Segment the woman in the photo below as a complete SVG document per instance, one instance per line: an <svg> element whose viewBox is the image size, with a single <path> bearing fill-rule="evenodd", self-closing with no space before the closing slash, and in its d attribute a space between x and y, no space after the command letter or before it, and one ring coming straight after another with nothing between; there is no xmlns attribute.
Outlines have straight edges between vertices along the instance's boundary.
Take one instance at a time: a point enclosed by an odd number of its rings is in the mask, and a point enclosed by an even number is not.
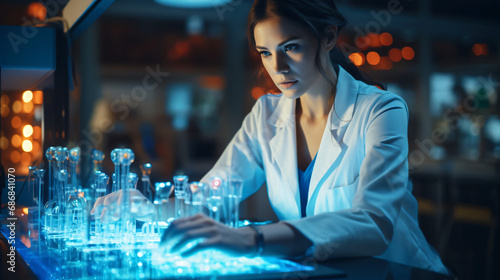
<svg viewBox="0 0 500 280"><path fill-rule="evenodd" d="M258 227L229 228L203 215L199 215L174 221L161 239L172 252L178 252L190 241L200 238L204 240L181 254L186 256L208 248L217 248L236 255L257 255L289 257L313 254L334 258L343 257L372 256L391 261L447 274L446 269L435 251L426 241L417 224L417 202L411 193L412 187L408 179L408 144L407 135L408 109L404 101L396 95L373 85L335 48L338 31L346 22L332 1L316 0L255 0L248 17L248 35L250 43L260 54L264 68L283 93L279 95L265 95L258 100L238 131L213 168L202 180L215 176L238 176L244 180L244 198L249 197L266 181L271 204L281 222Z"/></svg>

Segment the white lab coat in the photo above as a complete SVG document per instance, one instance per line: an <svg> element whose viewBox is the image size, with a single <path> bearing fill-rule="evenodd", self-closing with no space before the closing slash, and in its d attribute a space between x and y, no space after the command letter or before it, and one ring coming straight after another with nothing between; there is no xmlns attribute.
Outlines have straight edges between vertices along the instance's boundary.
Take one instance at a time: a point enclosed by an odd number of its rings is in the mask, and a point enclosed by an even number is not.
<svg viewBox="0 0 500 280"><path fill-rule="evenodd" d="M201 181L206 181L209 177L234 175L244 179L244 199L254 193L266 182L271 205L279 219L291 224L315 244L308 252L318 259L341 257L374 256L391 261L443 273L448 273L437 253L426 241L418 225L417 216L417 202L412 193L412 186L408 179L408 141L407 137L408 109L406 103L398 96L355 79L340 66L334 108L330 112L318 152L310 183L306 218L301 218L297 165L295 113L296 100L289 99L281 95L265 95L259 99L244 120L242 126L231 141L213 168Z"/></svg>

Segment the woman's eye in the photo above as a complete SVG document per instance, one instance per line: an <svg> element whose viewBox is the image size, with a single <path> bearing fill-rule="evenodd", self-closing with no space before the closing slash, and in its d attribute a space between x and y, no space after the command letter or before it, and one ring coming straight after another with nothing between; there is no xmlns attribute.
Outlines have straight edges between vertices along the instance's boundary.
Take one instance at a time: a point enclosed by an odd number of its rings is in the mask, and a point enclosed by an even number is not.
<svg viewBox="0 0 500 280"><path fill-rule="evenodd" d="M291 51L296 50L298 46L296 44L293 44L285 46L285 51Z"/></svg>
<svg viewBox="0 0 500 280"><path fill-rule="evenodd" d="M264 57L266 57L270 55L271 54L267 51L260 51L262 52L258 52Z"/></svg>

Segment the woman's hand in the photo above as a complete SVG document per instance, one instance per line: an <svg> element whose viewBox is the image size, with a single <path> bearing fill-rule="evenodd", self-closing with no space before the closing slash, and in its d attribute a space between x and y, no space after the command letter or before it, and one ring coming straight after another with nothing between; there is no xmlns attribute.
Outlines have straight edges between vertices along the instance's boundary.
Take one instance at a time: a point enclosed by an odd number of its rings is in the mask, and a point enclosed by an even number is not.
<svg viewBox="0 0 500 280"><path fill-rule="evenodd" d="M163 235L161 241L161 245L166 246L168 253L181 253L181 257L188 257L204 250L211 249L216 249L233 256L243 256L255 253L256 248L255 239L255 231L247 227L237 229L228 227L203 214L197 214L191 217L183 218L173 221ZM190 248L186 250L185 246L194 241L201 239L201 241Z"/></svg>
<svg viewBox="0 0 500 280"><path fill-rule="evenodd" d="M92 215L100 215L101 222L105 223L114 222L120 218L120 214L122 199L122 190L120 190L99 198L96 202L91 212ZM130 199L130 211L135 219L145 221L151 221L154 217L156 213L154 205L139 191L135 189L129 189Z"/></svg>

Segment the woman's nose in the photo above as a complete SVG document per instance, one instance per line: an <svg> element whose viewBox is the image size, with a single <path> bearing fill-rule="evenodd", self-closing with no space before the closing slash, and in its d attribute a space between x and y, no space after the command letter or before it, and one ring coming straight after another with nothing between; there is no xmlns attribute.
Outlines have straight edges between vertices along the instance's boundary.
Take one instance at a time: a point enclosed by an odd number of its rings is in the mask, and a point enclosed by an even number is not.
<svg viewBox="0 0 500 280"><path fill-rule="evenodd" d="M275 74L280 74L287 73L289 70L289 66L284 55L277 54L275 55L274 68Z"/></svg>

